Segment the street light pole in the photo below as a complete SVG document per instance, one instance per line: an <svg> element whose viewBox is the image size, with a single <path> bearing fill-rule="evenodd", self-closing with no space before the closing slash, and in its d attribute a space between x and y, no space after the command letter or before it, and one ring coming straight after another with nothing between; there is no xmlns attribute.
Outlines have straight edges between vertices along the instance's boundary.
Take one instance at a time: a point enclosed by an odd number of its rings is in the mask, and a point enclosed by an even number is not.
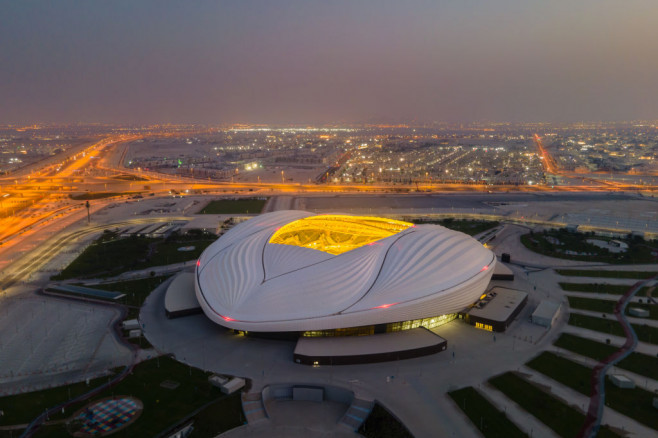
<svg viewBox="0 0 658 438"><path fill-rule="evenodd" d="M88 226L90 223L90 204L88 200L85 202L85 206L87 210L88 216Z"/></svg>

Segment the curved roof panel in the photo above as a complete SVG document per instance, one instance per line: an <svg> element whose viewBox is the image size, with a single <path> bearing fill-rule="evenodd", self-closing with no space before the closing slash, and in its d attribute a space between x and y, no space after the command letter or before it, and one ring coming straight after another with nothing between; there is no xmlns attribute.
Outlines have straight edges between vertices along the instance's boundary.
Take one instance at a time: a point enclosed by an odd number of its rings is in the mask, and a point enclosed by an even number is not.
<svg viewBox="0 0 658 438"><path fill-rule="evenodd" d="M476 301L488 283L495 259L492 253L469 236L435 225L415 225L389 219L339 215L319 216L300 211L282 211L263 215L240 224L229 231L203 253L197 267L197 294L207 315L220 324L239 329L268 331L307 330L375 324L438 315L422 315L428 311L450 313L461 310L465 303Z"/></svg>

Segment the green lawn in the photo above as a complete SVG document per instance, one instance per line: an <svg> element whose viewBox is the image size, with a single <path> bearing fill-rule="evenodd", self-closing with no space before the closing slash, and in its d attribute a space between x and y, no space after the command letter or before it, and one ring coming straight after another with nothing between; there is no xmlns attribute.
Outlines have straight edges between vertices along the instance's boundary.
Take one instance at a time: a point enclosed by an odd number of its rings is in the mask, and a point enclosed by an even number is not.
<svg viewBox="0 0 658 438"><path fill-rule="evenodd" d="M107 240L104 235L89 246L59 274L52 277L55 281L73 278L80 278L102 276L113 276L136 268L148 254L149 246L154 239L150 239L138 237L132 237L123 239Z"/></svg>
<svg viewBox="0 0 658 438"><path fill-rule="evenodd" d="M266 199L252 198L242 198L238 199L223 199L210 201L198 214L259 214L262 210L267 200Z"/></svg>
<svg viewBox="0 0 658 438"><path fill-rule="evenodd" d="M471 387L468 387L447 393L468 417L471 421L486 438L502 438L527 437L528 435L520 430L516 425L507 418L506 414L502 412L493 405L476 390Z"/></svg>
<svg viewBox="0 0 658 438"><path fill-rule="evenodd" d="M585 298L569 296L568 299L570 307L576 309L586 310L604 313L613 313L617 301Z"/></svg>
<svg viewBox="0 0 658 438"><path fill-rule="evenodd" d="M563 333L554 344L559 347L590 358L601 360L609 356L619 349L618 347L612 346L576 336L568 333ZM618 367L658 381L658 357L651 356L634 352L621 361L617 366Z"/></svg>
<svg viewBox="0 0 658 438"><path fill-rule="evenodd" d="M645 279L650 278L657 274L658 272L636 271L618 271L596 270L587 270L565 269L557 269L554 271L560 275L567 276L592 277L605 278L635 279Z"/></svg>
<svg viewBox="0 0 658 438"><path fill-rule="evenodd" d="M579 233L570 232L565 230L552 230L542 233L531 233L521 236L521 243L532 251L548 256L573 260L596 262L603 262L613 264L645 264L658 262L658 256L653 255L658 249L655 243L648 243L641 239L620 239L629 245L629 249L622 253L610 253L607 249L601 248L587 242L587 239L610 240L609 238ZM566 254L567 249L579 254ZM559 243L550 241L555 238Z"/></svg>
<svg viewBox="0 0 658 438"><path fill-rule="evenodd" d="M524 409L552 429L559 435L566 438L575 437L583 424L586 416L512 372L508 372L488 380L491 384ZM599 431L598 437L602 438L615 437L619 436L606 427L602 427Z"/></svg>
<svg viewBox="0 0 658 438"><path fill-rule="evenodd" d="M215 235L212 239L208 240L187 241L183 242L177 241L163 242L156 245L153 252L150 257L148 264L151 266L160 266L196 260L207 247L214 242L217 238ZM191 251L178 251L178 249L185 246L194 246L195 249Z"/></svg>
<svg viewBox="0 0 658 438"><path fill-rule="evenodd" d="M361 427L358 432L362 435L368 438L414 438L402 423L381 405L376 403L371 413Z"/></svg>
<svg viewBox="0 0 658 438"><path fill-rule="evenodd" d="M591 385L592 369L569 360L550 352L543 352L525 365L557 381L566 386L587 396L591 395Z"/></svg>
<svg viewBox="0 0 658 438"><path fill-rule="evenodd" d="M115 232L106 231L93 243L88 247L59 274L52 277L53 280L62 280L76 278L112 277L127 271L145 269L151 267L184 262L196 260L207 246L216 240L217 236L211 233L193 233L189 235L182 235L174 233L166 239L131 236L126 238L119 238ZM193 251L178 251L178 249L186 246L195 246Z"/></svg>
<svg viewBox="0 0 658 438"><path fill-rule="evenodd" d="M617 411L650 427L658 430L658 418L652 405L653 393L639 388L629 389L622 389L615 386L606 378L605 390L606 394L606 405ZM545 352L526 364L530 367L558 382L588 396L590 395L590 381L592 373L592 369L556 355L549 352Z"/></svg>
<svg viewBox="0 0 658 438"><path fill-rule="evenodd" d="M569 296L568 298L570 307L576 309L586 310L604 313L613 313L617 301L608 300L585 298ZM629 316L629 308L640 308L649 310L649 319L658 319L658 306L645 304L632 303L627 306L626 313Z"/></svg>
<svg viewBox="0 0 658 438"><path fill-rule="evenodd" d="M148 295L158 286L171 276L167 275L165 276L151 277L142 279L119 282L107 283L90 285L87 287L111 291L121 292L127 295L122 299L122 303L131 306L141 307L141 306Z"/></svg>
<svg viewBox="0 0 658 438"><path fill-rule="evenodd" d="M560 282L559 284L562 289L566 291L597 293L601 293L617 295L623 295L633 286L621 285L616 285L593 283L570 283ZM645 287L639 290L636 296L646 296L649 287Z"/></svg>
<svg viewBox="0 0 658 438"><path fill-rule="evenodd" d="M211 402L217 401L196 415L200 418L202 430L209 432L206 436L212 436L243 424L239 393L228 396L223 395L218 389L211 386L207 380L209 374L187 366L167 357L161 357L140 363L129 376L113 388L105 390L91 401L111 396L131 395L141 400L144 405L143 413L136 422L113 435L119 437L140 437L153 436L173 426L196 410ZM45 407L52 407L68 398L68 386L53 390L43 391L16 396L0 398L0 404L7 413L9 406L20 406L20 415L11 415L11 421L6 421L7 415L1 419L0 425L14 424L18 421L26 423L44 411ZM66 436L64 426L45 427L42 432L37 433L37 437L51 437ZM172 380L181 384L175 389L162 388L161 383L166 380ZM71 415L77 410L86 405L89 401L68 409L66 415ZM70 386L79 390L78 386L82 385L82 391L87 389L84 383ZM101 382L108 380L104 377Z"/></svg>
<svg viewBox="0 0 658 438"><path fill-rule="evenodd" d="M571 313L568 324L618 336L625 336L622 328L616 319L601 318ZM640 341L658 345L658 328L652 327L647 325L631 324L636 333Z"/></svg>
<svg viewBox="0 0 658 438"><path fill-rule="evenodd" d="M605 385L606 391L606 404L616 411L652 428L658 431L658 416L655 409L652 405L652 399L657 396L649 391L637 387L633 389L625 389L619 388L612 384L607 376ZM642 383L636 381L636 385Z"/></svg>
<svg viewBox="0 0 658 438"><path fill-rule="evenodd" d="M0 405L5 414L0 417L0 425L3 426L17 424L26 424L42 413L48 408L55 406L69 399L80 395L98 386L107 381L107 378L99 378L91 381L89 386L82 382L60 387L22 394L0 397ZM65 418L61 414L53 417L52 419ZM70 409L65 415L71 414Z"/></svg>

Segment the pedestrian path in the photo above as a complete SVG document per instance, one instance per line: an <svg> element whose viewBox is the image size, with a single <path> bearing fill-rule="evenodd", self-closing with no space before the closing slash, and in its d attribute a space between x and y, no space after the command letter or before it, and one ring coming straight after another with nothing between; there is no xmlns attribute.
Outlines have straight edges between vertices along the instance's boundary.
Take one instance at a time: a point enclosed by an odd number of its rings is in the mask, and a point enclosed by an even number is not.
<svg viewBox="0 0 658 438"><path fill-rule="evenodd" d="M350 406L339 422L339 424L344 426L354 431L357 431L365 421L372 411L375 402L356 398L355 398Z"/></svg>
<svg viewBox="0 0 658 438"><path fill-rule="evenodd" d="M243 412L249 424L253 424L263 420L267 419L267 415L265 411L262 399L262 396L260 392L254 393L242 393L242 406Z"/></svg>

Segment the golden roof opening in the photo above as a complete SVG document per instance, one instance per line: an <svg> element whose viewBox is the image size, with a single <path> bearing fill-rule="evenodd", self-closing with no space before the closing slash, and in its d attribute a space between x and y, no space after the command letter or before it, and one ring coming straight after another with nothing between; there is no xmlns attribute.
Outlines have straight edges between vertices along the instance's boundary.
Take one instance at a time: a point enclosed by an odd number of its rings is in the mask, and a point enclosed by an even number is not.
<svg viewBox="0 0 658 438"><path fill-rule="evenodd" d="M269 243L304 247L318 250L337 255L391 236L414 226L415 224L386 218L363 216L329 215L316 215L294 221L277 230L270 239Z"/></svg>

